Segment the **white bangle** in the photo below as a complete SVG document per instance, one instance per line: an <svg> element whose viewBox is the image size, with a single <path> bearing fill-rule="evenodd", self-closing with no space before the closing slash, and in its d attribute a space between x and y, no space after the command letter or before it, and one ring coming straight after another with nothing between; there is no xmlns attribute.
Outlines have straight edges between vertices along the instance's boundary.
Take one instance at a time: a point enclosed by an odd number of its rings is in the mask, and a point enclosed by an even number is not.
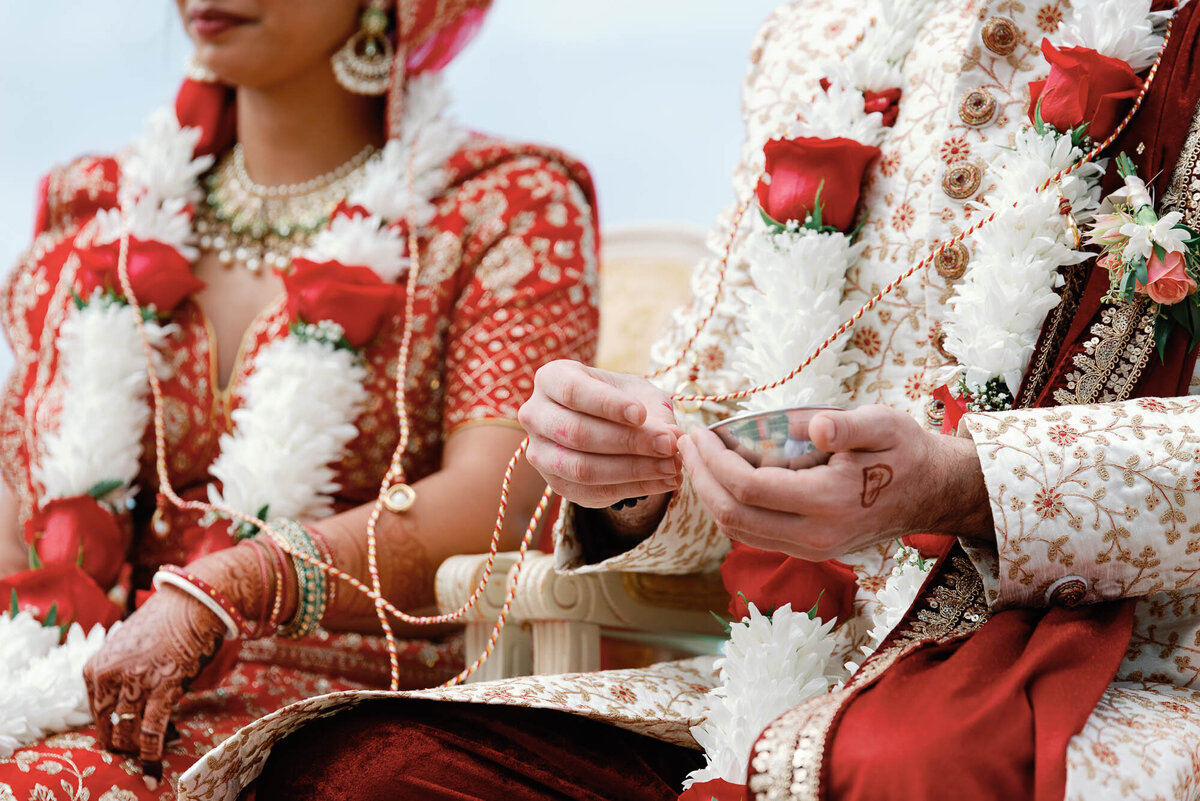
<svg viewBox="0 0 1200 801"><path fill-rule="evenodd" d="M232 616L205 592L177 574L160 570L155 573L152 579L152 585L156 590L165 585L178 589L198 601L217 616L226 628L225 639L238 639L241 634Z"/></svg>

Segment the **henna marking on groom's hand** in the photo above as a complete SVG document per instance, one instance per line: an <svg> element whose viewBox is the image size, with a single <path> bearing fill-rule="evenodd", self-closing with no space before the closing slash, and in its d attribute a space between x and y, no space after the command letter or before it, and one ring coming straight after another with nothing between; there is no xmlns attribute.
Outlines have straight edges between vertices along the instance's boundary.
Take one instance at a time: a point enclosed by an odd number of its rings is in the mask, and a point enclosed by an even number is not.
<svg viewBox="0 0 1200 801"><path fill-rule="evenodd" d="M893 481L893 469L884 463L863 468L863 487L861 497L862 508L869 508L875 504L882 490L888 486Z"/></svg>

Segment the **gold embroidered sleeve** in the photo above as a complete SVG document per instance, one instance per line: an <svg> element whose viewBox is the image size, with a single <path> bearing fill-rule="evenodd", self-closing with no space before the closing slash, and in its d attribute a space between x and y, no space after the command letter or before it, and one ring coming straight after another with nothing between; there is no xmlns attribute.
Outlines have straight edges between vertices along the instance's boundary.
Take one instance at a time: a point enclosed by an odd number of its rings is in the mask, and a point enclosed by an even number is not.
<svg viewBox="0 0 1200 801"><path fill-rule="evenodd" d="M995 525L996 593L988 598L998 607L1090 603L1200 586L1200 397L1160 399L1149 398L1108 404L968 415L963 421L979 452ZM981 573L988 572L987 552L977 549L975 562Z"/></svg>

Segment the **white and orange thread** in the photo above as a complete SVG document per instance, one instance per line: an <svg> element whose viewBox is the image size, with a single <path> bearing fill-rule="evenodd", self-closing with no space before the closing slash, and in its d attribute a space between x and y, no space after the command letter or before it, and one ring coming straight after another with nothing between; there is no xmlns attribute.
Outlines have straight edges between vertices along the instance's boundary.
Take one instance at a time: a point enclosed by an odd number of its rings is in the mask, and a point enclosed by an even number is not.
<svg viewBox="0 0 1200 801"><path fill-rule="evenodd" d="M405 387L412 336L413 306L420 264L416 229L411 226L408 235L410 260L403 339L398 359L395 400L400 429L399 440L367 524L369 587L357 578L310 555L295 553L280 542L285 552L346 583L372 600L387 641L393 691L399 687L398 650L388 615L410 625L435 625L459 621L476 605L491 577L506 516L512 476L529 443L525 438L507 465L502 484L500 501L482 576L465 603L458 610L434 616L413 616L398 609L383 596L379 572L376 526L383 509L384 494L395 482L404 480L402 459L408 445L410 429L405 399ZM957 235L939 244L932 252L884 286L787 375L771 383L723 395L675 394L670 397L680 403L735 401L780 386L795 377L906 279L925 268L950 247L969 237L994 219L995 211ZM137 325L149 368L147 372L154 404L154 439L159 492L177 508L213 512L259 527L270 536L275 534L268 523L223 505L183 500L174 490L167 471L163 396L157 372L153 367L154 353L139 313ZM525 556L553 492L547 487L523 535L516 564L510 571L504 601L483 652L445 685L457 685L472 676L493 653L512 606ZM1041 192L1090 161L1115 141L1139 110L1157 74L1171 34L1172 22L1168 22L1161 48L1129 112L1113 132L1078 160L1046 180L1035 192ZM674 362L650 375L659 376L681 364L715 311L725 283L730 256L740 224L750 206L750 197L739 202L720 262L714 298ZM128 276L129 227L122 202L123 226L119 251L118 274L122 289L135 312L138 304Z"/></svg>

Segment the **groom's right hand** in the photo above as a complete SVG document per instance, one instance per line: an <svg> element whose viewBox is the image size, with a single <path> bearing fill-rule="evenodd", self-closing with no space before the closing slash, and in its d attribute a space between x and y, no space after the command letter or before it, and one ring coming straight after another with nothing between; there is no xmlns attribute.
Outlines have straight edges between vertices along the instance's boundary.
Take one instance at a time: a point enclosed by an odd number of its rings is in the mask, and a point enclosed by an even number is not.
<svg viewBox="0 0 1200 801"><path fill-rule="evenodd" d="M627 498L661 494L677 490L682 480L682 464L676 444L680 433L669 397L644 378L605 371L562 359L545 365L536 373L534 395L521 407L518 417L530 440L526 457L553 490L568 500L585 507L602 508Z"/></svg>

